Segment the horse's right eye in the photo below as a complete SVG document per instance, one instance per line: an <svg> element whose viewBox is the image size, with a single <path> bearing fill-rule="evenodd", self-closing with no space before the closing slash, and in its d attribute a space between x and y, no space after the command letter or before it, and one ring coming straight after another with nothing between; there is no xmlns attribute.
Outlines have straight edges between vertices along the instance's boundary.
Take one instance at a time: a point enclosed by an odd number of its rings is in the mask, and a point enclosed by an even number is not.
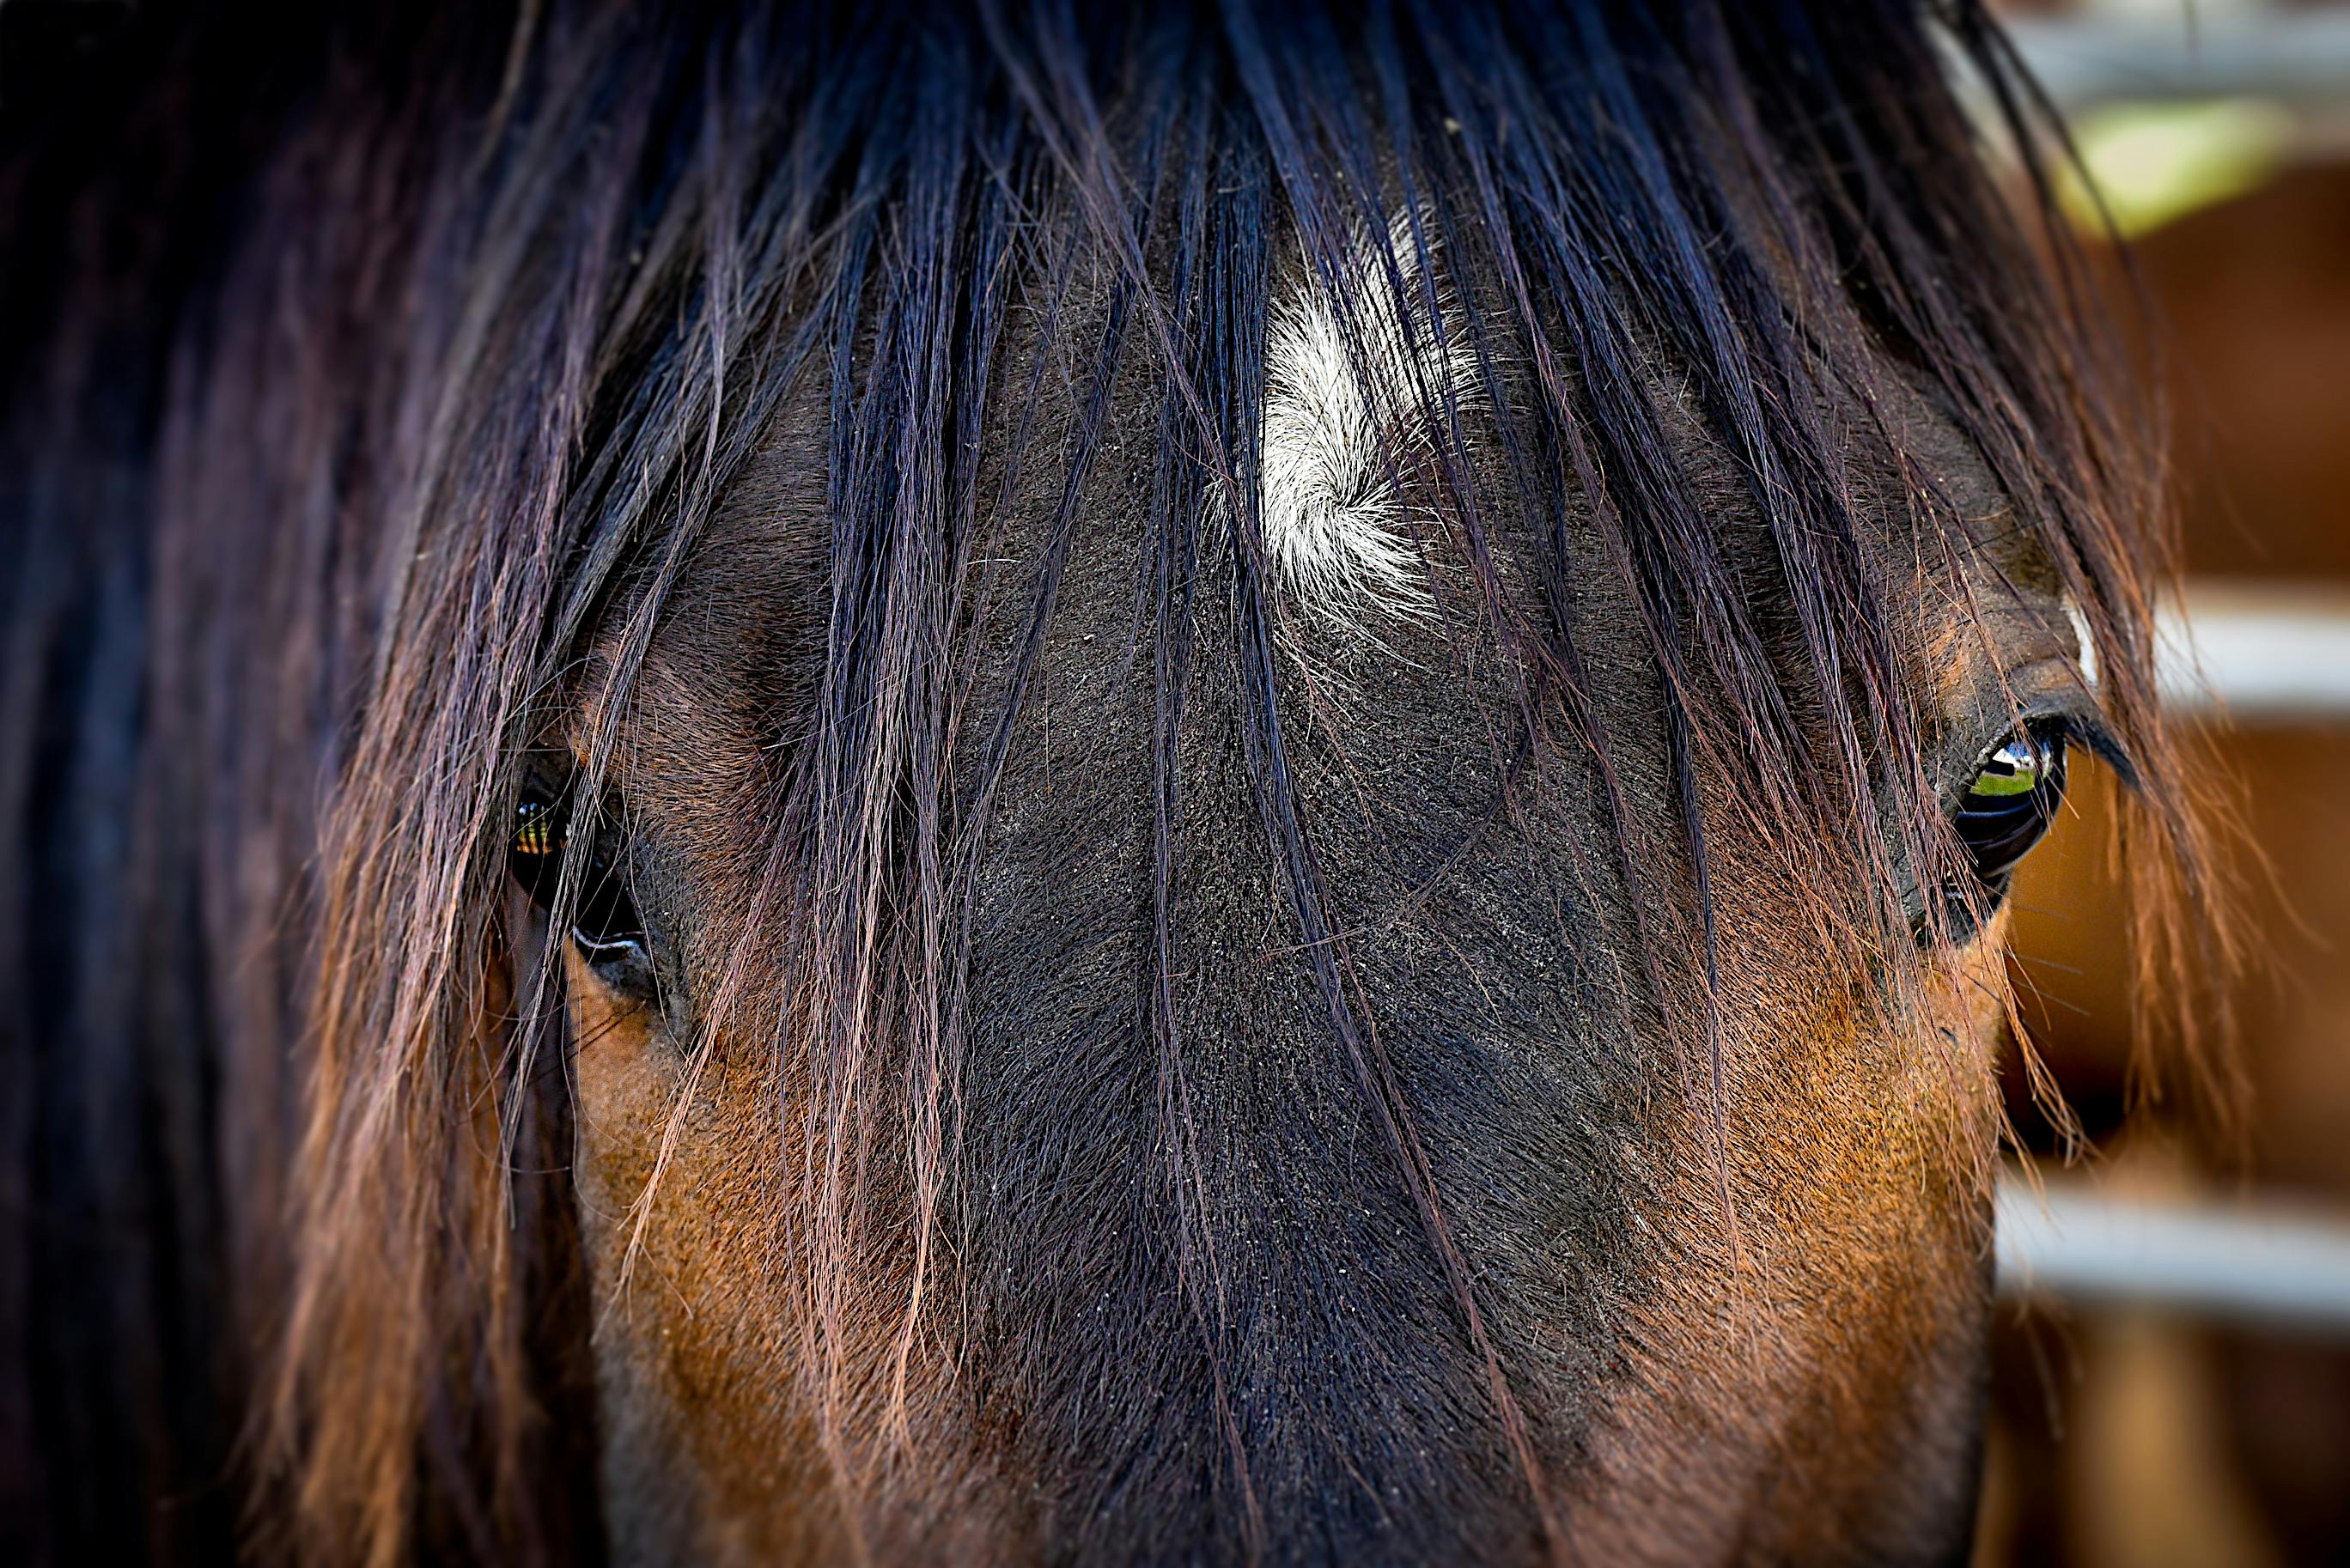
<svg viewBox="0 0 2350 1568"><path fill-rule="evenodd" d="M607 981L623 989L645 990L650 974L645 929L610 848L599 839L589 849L574 908L570 934L583 959ZM536 786L525 788L517 802L507 857L509 870L525 891L541 909L552 909L564 861L567 802Z"/></svg>
<svg viewBox="0 0 2350 1568"><path fill-rule="evenodd" d="M1959 803L1952 821L1977 879L1994 893L2003 892L2014 867L2045 836L2063 800L2065 772L2064 739L2061 732L2021 731L1985 757Z"/></svg>
<svg viewBox="0 0 2350 1568"><path fill-rule="evenodd" d="M2045 837L2064 797L2065 772L2064 733L2061 726L2024 726L1984 754L1952 811L1950 821L1973 883L1971 888L1953 884L1944 889L1950 937L1963 941L2004 900L2016 866Z"/></svg>

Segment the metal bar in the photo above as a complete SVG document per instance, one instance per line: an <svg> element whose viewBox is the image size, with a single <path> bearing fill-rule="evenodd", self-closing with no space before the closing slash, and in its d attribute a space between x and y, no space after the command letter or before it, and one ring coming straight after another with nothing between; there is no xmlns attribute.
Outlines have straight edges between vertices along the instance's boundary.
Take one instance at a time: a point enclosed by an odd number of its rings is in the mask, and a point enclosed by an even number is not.
<svg viewBox="0 0 2350 1568"><path fill-rule="evenodd" d="M2182 5L2165 16L2011 17L2005 26L2028 67L2059 106L2068 111L2102 102L2248 96L2321 109L2350 104L2350 15L2339 10L2252 8L2222 15L2197 15Z"/></svg>
<svg viewBox="0 0 2350 1568"><path fill-rule="evenodd" d="M2050 1179L2042 1193L2011 1174L1998 1190L1997 1282L2004 1298L2050 1298L2085 1307L2143 1307L2250 1327L2293 1329L2350 1338L2350 1220L2262 1203L2229 1207L2126 1199L2100 1194L2078 1179ZM2188 585L2183 606L2165 608L2158 631L2158 681L2166 702L2183 709L2219 709L2238 722L2350 721L2350 592L2312 585L2208 579Z"/></svg>
<svg viewBox="0 0 2350 1568"><path fill-rule="evenodd" d="M2189 585L2184 612L2165 611L2159 629L2159 684L2165 701L2190 709L2220 706L2236 720L2273 722L2350 717L2350 593L2306 585L2206 580Z"/></svg>
<svg viewBox="0 0 2350 1568"><path fill-rule="evenodd" d="M2149 1308L2257 1328L2290 1328L2350 1337L2350 1223L2268 1205L2229 1207L2119 1199L2098 1194L2077 1180L2050 1179L2042 1194L2013 1176L2003 1179L1997 1196L1997 1285L2003 1298L2053 1298L2078 1305Z"/></svg>

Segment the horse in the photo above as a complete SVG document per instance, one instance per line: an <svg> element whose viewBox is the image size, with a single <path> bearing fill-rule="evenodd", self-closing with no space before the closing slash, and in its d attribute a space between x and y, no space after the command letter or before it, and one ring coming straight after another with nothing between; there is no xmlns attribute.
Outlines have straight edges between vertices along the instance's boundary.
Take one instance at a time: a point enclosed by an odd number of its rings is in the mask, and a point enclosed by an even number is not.
<svg viewBox="0 0 2350 1568"><path fill-rule="evenodd" d="M2053 201L2062 146L1977 0L1550 0L644 7L547 0L273 20L130 16L48 68L15 57L0 171L0 510L9 542L0 699L5 1202L0 1206L0 1530L16 1562L1953 1563L1968 1551L1984 1397L2006 887L2086 756L2122 780L2147 964L2195 956L2195 779L2153 703L2152 615L2171 549L2122 352Z"/></svg>

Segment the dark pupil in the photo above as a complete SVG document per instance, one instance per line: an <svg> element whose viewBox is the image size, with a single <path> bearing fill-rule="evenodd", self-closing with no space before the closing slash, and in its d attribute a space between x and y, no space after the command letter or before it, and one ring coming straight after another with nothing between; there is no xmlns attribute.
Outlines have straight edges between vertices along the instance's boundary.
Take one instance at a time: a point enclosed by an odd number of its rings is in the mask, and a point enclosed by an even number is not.
<svg viewBox="0 0 2350 1568"><path fill-rule="evenodd" d="M2064 794L2064 753L2063 737L2025 735L2012 740L1989 757L1959 804L1953 823L1978 879L1993 890L2002 890L2012 869L2044 836Z"/></svg>
<svg viewBox="0 0 2350 1568"><path fill-rule="evenodd" d="M527 792L517 804L515 829L509 846L508 866L516 881L539 907L550 909L556 898L564 857L563 803L542 793ZM574 938L589 950L619 947L641 941L640 923L626 890L600 844L593 846L582 872L572 927Z"/></svg>

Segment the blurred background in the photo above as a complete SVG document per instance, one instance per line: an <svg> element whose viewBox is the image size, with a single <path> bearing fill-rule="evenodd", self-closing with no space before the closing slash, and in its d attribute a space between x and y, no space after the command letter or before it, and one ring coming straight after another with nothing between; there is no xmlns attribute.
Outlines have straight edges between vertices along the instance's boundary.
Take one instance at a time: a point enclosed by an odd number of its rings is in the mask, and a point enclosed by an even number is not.
<svg viewBox="0 0 2350 1568"><path fill-rule="evenodd" d="M2059 1130L2037 1110L2011 1043L2009 1104L2044 1188L2012 1178L2002 1200L2000 1326L1977 1567L2350 1564L2350 5L2262 0L2010 0L2002 5L2020 48L2066 118L2095 188L2129 241L2147 295L2189 581L2166 691L2238 774L2243 832L2227 854L2247 894L2231 922L2255 962L2230 988L2251 1095L2245 1126L2230 1139L2175 1091L2151 1103L2131 1076L2130 978L2118 880L2106 860L2111 780L2081 767L2074 814L2018 883L2015 966L2027 1025L2095 1147L2068 1160Z"/></svg>

